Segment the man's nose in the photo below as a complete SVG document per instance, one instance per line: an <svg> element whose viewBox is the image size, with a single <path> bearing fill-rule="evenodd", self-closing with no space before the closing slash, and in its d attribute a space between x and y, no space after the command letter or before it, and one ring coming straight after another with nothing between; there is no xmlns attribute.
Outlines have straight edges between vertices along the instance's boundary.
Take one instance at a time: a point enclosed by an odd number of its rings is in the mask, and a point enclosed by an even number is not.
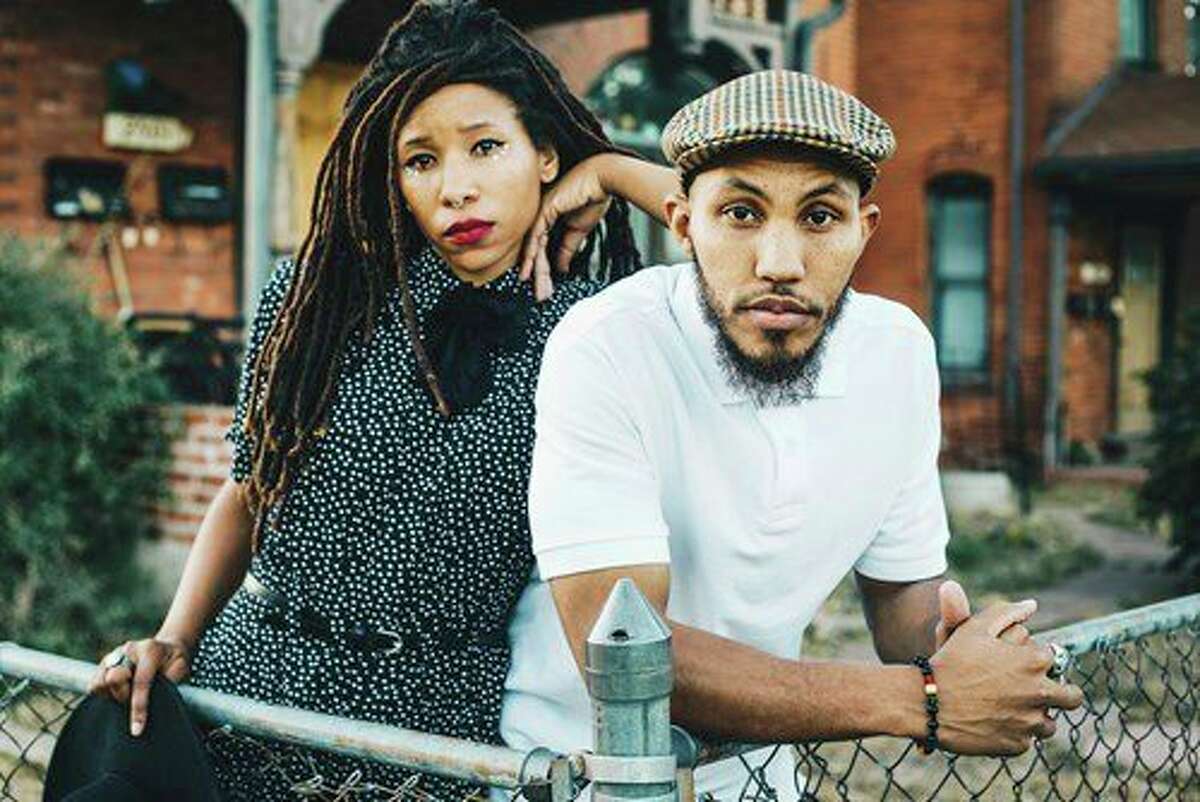
<svg viewBox="0 0 1200 802"><path fill-rule="evenodd" d="M775 229L763 231L757 253L756 276L760 279L774 283L785 283L799 281L805 277L805 251L802 239L792 232Z"/></svg>
<svg viewBox="0 0 1200 802"><path fill-rule="evenodd" d="M456 158L447 158L443 165L442 174L441 200L443 205L453 208L462 208L480 197L478 186L470 166L465 160Z"/></svg>

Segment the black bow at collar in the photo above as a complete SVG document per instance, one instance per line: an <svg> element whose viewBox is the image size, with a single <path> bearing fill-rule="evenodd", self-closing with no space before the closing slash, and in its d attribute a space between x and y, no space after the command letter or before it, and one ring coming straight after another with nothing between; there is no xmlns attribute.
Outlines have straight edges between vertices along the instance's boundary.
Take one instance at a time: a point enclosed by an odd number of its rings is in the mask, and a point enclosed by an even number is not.
<svg viewBox="0 0 1200 802"><path fill-rule="evenodd" d="M519 348L526 340L531 302L528 293L521 295L463 284L445 293L431 311L427 322L425 344L442 392L452 411L457 413L478 405L493 388L494 353Z"/></svg>

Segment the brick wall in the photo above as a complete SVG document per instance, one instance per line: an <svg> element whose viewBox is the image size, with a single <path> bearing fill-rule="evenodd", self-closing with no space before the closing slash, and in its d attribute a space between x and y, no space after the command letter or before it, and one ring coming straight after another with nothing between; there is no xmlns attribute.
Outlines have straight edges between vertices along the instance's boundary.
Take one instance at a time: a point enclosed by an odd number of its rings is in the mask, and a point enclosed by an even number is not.
<svg viewBox="0 0 1200 802"><path fill-rule="evenodd" d="M859 13L860 3L851 2L846 5L842 14L837 21L817 33L811 45L811 71L823 79L851 93L857 93L857 62L858 48L854 45L858 32L857 18ZM809 0L803 5L802 12L806 18L820 13L829 7L830 0Z"/></svg>
<svg viewBox="0 0 1200 802"><path fill-rule="evenodd" d="M1082 99L1112 68L1118 52L1119 33L1118 0L1054 0L1038 13L1044 16L1049 29L1049 52L1048 77L1056 108L1065 111Z"/></svg>
<svg viewBox="0 0 1200 802"><path fill-rule="evenodd" d="M856 287L900 300L930 320L929 251L926 191L931 178L960 171L988 179L993 189L990 276L990 381L981 387L945 388L942 407L947 462L981 467L1000 458L1004 441L1001 392L1004 384L1010 200L1010 127L1009 4L926 0L920 3L876 3L825 33L827 52L818 47L818 64L831 64L836 51L832 38L838 26L852 27L853 56L856 93L893 124L900 145L896 157L886 167L875 197L884 217L855 278ZM1115 1L1057 0L1027 4L1025 162L1028 171L1042 158L1041 145L1047 133L1113 69L1118 50L1118 21ZM1049 194L1027 171L1022 196L1022 271L1020 367L1027 445L1036 452L1039 447L1047 353L1047 277L1049 273ZM1106 324L1072 320L1066 333L1064 359L1067 436L1092 441L1111 428L1112 338ZM1160 59L1168 71L1177 71L1183 39L1181 0L1159 0L1158 38ZM1110 243L1089 243L1085 234L1073 234L1070 265L1077 269L1081 250L1102 248L1106 262L1116 260Z"/></svg>
<svg viewBox="0 0 1200 802"><path fill-rule="evenodd" d="M169 484L172 494L172 502L157 511L161 532L164 538L171 541L191 542L209 505L229 473L231 455L229 445L223 438L231 422L232 408L223 406L182 405L173 408L180 432L172 446L172 462L169 474Z"/></svg>
<svg viewBox="0 0 1200 802"><path fill-rule="evenodd" d="M857 17L857 86L859 96L893 124L898 140L898 153L885 167L873 200L882 208L882 223L868 248L854 282L858 288L901 301L930 322L929 251L926 190L931 180L949 173L970 173L990 181L993 194L990 273L991 313L990 320L991 380L986 386L963 389L945 388L942 405L946 461L977 467L993 464L999 451L1001 418L998 398L1003 366L1005 281L1008 249L1008 38L1001 34L1008 26L1007 3L964 3L953 0L926 0L920 3L877 3Z"/></svg>
<svg viewBox="0 0 1200 802"><path fill-rule="evenodd" d="M166 161L225 168L236 185L235 155L241 117L242 26L228 0L191 0L152 8L134 0L13 0L0 6L0 228L27 236L65 237L80 255L89 253L99 227L92 223L63 224L44 212L43 163L50 157L94 158L132 163L138 154L108 149L101 144L101 122L106 103L105 66L117 58L136 58L158 79L187 98L181 118L196 133L192 146L179 154L145 156L151 177L156 164ZM160 240L156 247L136 247L126 253L136 309L143 311L196 312L207 315L230 315L236 310L234 225L214 226L159 224ZM79 268L93 284L98 307L109 312L117 307L103 260L92 256ZM135 213L157 215L157 190L152 179L131 199Z"/></svg>
<svg viewBox="0 0 1200 802"><path fill-rule="evenodd" d="M649 43L649 17L646 11L637 10L542 26L525 31L528 38L559 68L568 87L577 95L582 96L599 73L619 55L647 47Z"/></svg>

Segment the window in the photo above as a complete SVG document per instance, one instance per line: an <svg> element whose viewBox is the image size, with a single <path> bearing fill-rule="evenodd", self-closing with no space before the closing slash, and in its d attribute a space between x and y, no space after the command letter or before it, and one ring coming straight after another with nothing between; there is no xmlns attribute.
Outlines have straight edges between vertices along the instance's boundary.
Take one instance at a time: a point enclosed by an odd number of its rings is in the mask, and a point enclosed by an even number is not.
<svg viewBox="0 0 1200 802"><path fill-rule="evenodd" d="M1142 63L1153 61L1154 56L1152 44L1153 40L1152 19L1149 0L1119 0L1120 56L1122 61Z"/></svg>
<svg viewBox="0 0 1200 802"><path fill-rule="evenodd" d="M951 176L936 180L929 189L928 202L931 242L931 259L933 330L943 379L948 383L986 382L988 375L989 343L989 300L991 193L990 182L977 177Z"/></svg>

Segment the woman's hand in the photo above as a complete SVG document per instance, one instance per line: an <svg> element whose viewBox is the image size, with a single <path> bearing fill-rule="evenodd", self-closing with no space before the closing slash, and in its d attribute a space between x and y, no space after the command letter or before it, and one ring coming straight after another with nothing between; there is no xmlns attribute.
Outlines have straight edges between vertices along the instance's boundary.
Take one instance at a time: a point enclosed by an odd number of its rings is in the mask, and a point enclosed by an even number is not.
<svg viewBox="0 0 1200 802"><path fill-rule="evenodd" d="M121 704L130 703L130 731L133 736L141 735L146 723L150 688L156 674L161 674L173 682L179 683L187 679L191 672L192 646L183 639L159 635L152 638L126 642L102 659L89 686L89 693L106 694Z"/></svg>
<svg viewBox="0 0 1200 802"><path fill-rule="evenodd" d="M550 234L556 222L561 220L564 230L561 243L553 256L556 269L564 275L569 269L570 262L588 236L602 220L612 200L603 183L603 170L607 160L615 154L600 154L583 160L560 178L543 196L539 213L527 236L520 269L520 279L525 280L533 278L535 298L540 301L550 297L553 291L550 260L546 251Z"/></svg>

